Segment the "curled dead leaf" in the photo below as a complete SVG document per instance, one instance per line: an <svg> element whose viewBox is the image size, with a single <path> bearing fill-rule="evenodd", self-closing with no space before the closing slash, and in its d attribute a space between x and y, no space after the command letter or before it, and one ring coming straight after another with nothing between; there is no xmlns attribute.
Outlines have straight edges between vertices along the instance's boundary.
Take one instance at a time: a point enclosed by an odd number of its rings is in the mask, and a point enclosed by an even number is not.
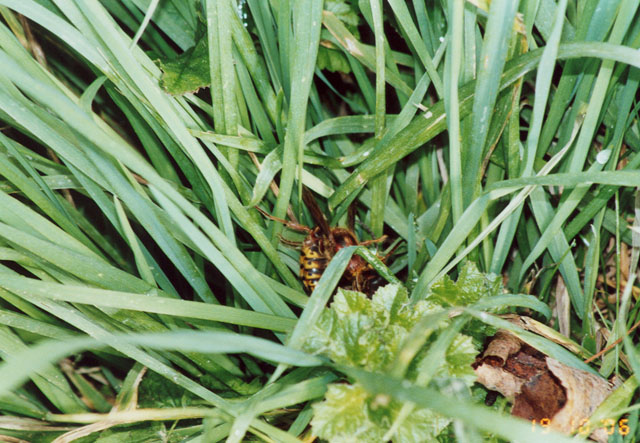
<svg viewBox="0 0 640 443"><path fill-rule="evenodd" d="M605 379L584 371L570 367L545 355L522 341L508 331L500 330L493 338L482 355L478 356L473 366L478 378L477 381L491 390L498 391L513 403L512 415L539 423L543 421L551 429L566 433L576 432L585 423L600 404L615 388ZM608 435L604 429L599 429L589 435L591 439L606 442ZM513 319L515 323L523 324L523 319Z"/></svg>

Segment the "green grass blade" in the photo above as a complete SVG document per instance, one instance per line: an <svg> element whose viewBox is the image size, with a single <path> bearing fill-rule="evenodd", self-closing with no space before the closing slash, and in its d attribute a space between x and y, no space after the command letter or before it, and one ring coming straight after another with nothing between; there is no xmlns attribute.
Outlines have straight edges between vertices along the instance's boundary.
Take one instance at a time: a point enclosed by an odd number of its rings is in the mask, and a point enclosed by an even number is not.
<svg viewBox="0 0 640 443"><path fill-rule="evenodd" d="M296 175L302 173L303 159L303 139L305 130L308 101L311 88L319 42L322 10L322 0L313 0L308 4L294 3L293 10L294 31L298 37L293 46L293 64L290 71L294 80L291 86L290 102L287 117L287 129L283 147L282 168L278 198L272 215L283 218L290 200ZM302 186L301 175L298 175L298 188L299 194ZM277 227L274 232L279 233L281 228Z"/></svg>
<svg viewBox="0 0 640 443"><path fill-rule="evenodd" d="M463 107L464 99L460 100L459 82L462 54L463 32L463 1L459 0L448 1L448 7L451 23L449 33L448 48L445 61L445 80L444 109L447 116L446 121L449 137L449 176L451 191L452 220L454 224L458 222L464 209L462 173L462 150L460 132L461 119L464 115Z"/></svg>
<svg viewBox="0 0 640 443"><path fill-rule="evenodd" d="M472 115L473 121L471 127L472 134L461 176L462 200L465 207L480 190L480 173L482 159L485 154L485 146L492 117L492 113L498 94L501 75L505 64L507 53L507 44L513 29L518 2L507 0L491 1L487 26L492 31L485 34L475 88ZM458 218L459 214L454 211L454 221Z"/></svg>
<svg viewBox="0 0 640 443"><path fill-rule="evenodd" d="M194 318L218 322L255 327L277 331L287 332L292 329L296 322L292 319L225 306L219 306L184 300L175 300L164 297L150 297L146 295L84 287L44 282L28 278L3 275L0 279L0 286L12 292L25 292L56 300L106 307L156 313L180 317Z"/></svg>

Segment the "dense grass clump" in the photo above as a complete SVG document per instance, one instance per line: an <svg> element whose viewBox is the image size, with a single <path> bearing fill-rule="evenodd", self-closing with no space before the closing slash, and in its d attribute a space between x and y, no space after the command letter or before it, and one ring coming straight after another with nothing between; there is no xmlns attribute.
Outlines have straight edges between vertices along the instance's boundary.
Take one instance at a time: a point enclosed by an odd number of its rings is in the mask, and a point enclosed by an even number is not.
<svg viewBox="0 0 640 443"><path fill-rule="evenodd" d="M640 23L637 0L509 0L304 0L0 0L0 357L0 437L22 441L311 441L316 437L329 441L540 441L541 430L510 416L506 398L486 406L487 389L476 383L471 365L487 338L506 327L531 346L569 366L620 380L621 384L597 410L590 425L612 421L615 441L636 441L640 435L635 397L640 360L636 344L639 288L635 284L640 244L640 125L638 117ZM299 244L313 227L327 217L328 265L312 294L306 294L299 276ZM550 326L554 340L524 332L498 315L524 314ZM357 240L352 246L330 243L336 227L352 230ZM302 202L305 187L314 195L318 209ZM547 433L544 441L566 441L560 433Z"/></svg>

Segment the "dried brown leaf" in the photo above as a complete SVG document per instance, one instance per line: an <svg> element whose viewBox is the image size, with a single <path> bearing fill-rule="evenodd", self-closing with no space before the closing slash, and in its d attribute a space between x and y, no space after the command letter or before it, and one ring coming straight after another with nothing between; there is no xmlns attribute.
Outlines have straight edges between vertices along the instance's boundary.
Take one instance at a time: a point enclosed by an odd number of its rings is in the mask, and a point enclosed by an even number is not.
<svg viewBox="0 0 640 443"><path fill-rule="evenodd" d="M586 421L607 396L613 391L613 385L603 378L566 365L545 355L523 342L508 331L500 330L494 337L483 354L479 356L473 366L479 382L491 390L498 391L513 403L512 415L539 422L544 420L551 429L566 433L576 432ZM527 330L539 329L540 324L525 317L510 316L509 320ZM590 438L600 442L607 435L603 428L591 434Z"/></svg>

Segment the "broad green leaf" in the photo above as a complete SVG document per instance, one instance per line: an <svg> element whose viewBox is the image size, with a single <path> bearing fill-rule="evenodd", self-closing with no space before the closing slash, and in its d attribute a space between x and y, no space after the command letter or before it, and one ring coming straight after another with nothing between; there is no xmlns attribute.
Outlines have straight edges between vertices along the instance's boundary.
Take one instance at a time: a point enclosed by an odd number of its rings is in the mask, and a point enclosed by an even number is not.
<svg viewBox="0 0 640 443"><path fill-rule="evenodd" d="M202 35L193 46L175 58L160 61L160 66L163 72L161 83L162 88L168 93L174 95L179 95L196 92L202 88L209 87L211 83L209 72L209 56L206 35Z"/></svg>

